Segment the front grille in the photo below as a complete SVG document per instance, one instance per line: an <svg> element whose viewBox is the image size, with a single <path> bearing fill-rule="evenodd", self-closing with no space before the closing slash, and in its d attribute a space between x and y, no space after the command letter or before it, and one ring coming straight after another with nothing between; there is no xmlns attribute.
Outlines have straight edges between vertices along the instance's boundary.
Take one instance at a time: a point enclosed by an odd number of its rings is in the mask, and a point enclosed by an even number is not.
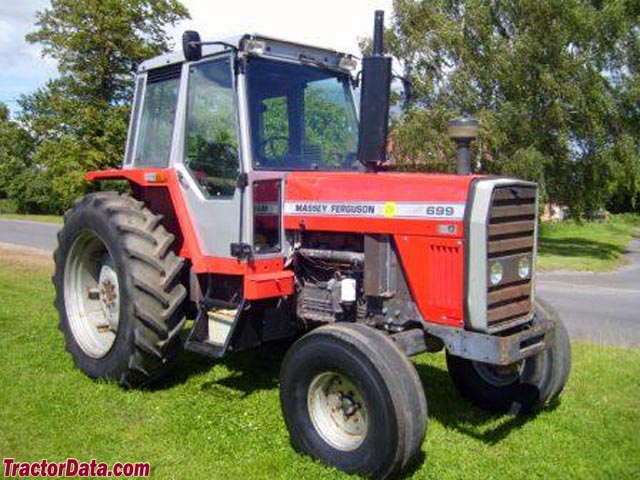
<svg viewBox="0 0 640 480"><path fill-rule="evenodd" d="M487 250L488 266L487 324L491 332L506 330L529 320L532 308L531 299L531 274L523 279L518 274L518 262L525 256L528 260L532 272L535 242L536 208L537 189L532 186L513 185L496 187L493 191L488 221L488 246ZM495 286L490 286L490 266L497 261L503 266L503 279Z"/></svg>

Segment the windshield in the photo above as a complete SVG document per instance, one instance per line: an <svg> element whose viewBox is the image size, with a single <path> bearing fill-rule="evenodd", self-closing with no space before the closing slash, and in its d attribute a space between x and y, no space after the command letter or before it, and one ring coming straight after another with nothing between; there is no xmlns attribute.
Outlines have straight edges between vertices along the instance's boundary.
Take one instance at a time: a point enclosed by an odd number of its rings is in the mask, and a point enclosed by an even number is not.
<svg viewBox="0 0 640 480"><path fill-rule="evenodd" d="M357 123L350 88L348 75L326 70L313 66L293 64L250 57L247 68L248 88L253 156L256 169L273 170L360 170L362 165L356 160L357 138Z"/></svg>

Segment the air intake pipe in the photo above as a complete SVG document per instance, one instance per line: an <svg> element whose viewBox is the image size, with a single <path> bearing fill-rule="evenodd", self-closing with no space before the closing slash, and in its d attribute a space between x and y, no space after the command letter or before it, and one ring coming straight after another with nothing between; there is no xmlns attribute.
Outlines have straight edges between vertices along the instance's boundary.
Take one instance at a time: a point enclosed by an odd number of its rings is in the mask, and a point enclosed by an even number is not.
<svg viewBox="0 0 640 480"><path fill-rule="evenodd" d="M383 55L384 11L377 10L375 16L372 55L364 57L362 63L362 83L360 109L360 119L358 153L358 159L366 165L367 171L375 171L378 164L386 160L390 94L392 76L391 63L391 57Z"/></svg>
<svg viewBox="0 0 640 480"><path fill-rule="evenodd" d="M457 154L457 175L468 175L472 173L471 160L471 152L470 147L472 142L475 141L480 129L480 124L478 120L466 114L462 116L448 121L448 134L451 140L456 144Z"/></svg>

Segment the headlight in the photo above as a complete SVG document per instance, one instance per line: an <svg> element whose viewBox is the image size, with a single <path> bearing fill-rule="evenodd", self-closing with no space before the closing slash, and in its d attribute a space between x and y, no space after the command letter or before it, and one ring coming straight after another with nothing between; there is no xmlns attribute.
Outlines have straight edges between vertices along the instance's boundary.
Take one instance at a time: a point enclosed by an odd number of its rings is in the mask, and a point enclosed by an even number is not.
<svg viewBox="0 0 640 480"><path fill-rule="evenodd" d="M503 268L500 262L495 262L491 265L490 270L490 281L492 285L496 285L502 280L503 274Z"/></svg>
<svg viewBox="0 0 640 480"><path fill-rule="evenodd" d="M526 257L524 257L519 260L518 265L518 273L519 277L523 279L529 276L530 274L531 269L531 265L529 259Z"/></svg>

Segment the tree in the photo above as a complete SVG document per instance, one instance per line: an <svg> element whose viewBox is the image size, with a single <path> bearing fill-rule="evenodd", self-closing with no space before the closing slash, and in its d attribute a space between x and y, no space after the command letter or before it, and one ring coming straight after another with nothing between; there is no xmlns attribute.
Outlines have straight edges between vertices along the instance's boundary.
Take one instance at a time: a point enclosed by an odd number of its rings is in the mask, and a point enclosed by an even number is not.
<svg viewBox="0 0 640 480"><path fill-rule="evenodd" d="M73 200L84 193L88 187L82 176L88 170L116 167L122 162L133 83L133 74L141 61L167 51L169 47L169 37L164 28L190 16L185 7L176 0L52 0L51 6L37 13L36 30L25 37L29 42L42 44L43 54L56 59L60 76L48 82L45 87L28 96L23 96L20 102L22 110L20 121L29 131L36 143L29 172L35 182L42 186L43 191L28 201L35 202L39 210L58 211L68 207Z"/></svg>
<svg viewBox="0 0 640 480"><path fill-rule="evenodd" d="M30 181L28 173L31 169L31 155L33 148L33 141L27 131L9 117L9 110L6 105L0 103L0 198L8 197L14 199L21 198L20 194L28 189L33 189L36 185ZM28 205L18 203L18 209L24 211L28 210Z"/></svg>
<svg viewBox="0 0 640 480"><path fill-rule="evenodd" d="M636 0L565 0L433 0L429 1L395 0L392 25L388 37L389 47L413 84L414 98L394 128L395 156L402 167L440 168L454 152L446 136L446 120L463 111L473 113L481 119L483 127L478 150L484 171L514 175L539 181L548 199L569 204L576 215L593 212L619 191L634 198L640 190L640 138L638 130L640 115L637 69L640 56L640 3Z"/></svg>

